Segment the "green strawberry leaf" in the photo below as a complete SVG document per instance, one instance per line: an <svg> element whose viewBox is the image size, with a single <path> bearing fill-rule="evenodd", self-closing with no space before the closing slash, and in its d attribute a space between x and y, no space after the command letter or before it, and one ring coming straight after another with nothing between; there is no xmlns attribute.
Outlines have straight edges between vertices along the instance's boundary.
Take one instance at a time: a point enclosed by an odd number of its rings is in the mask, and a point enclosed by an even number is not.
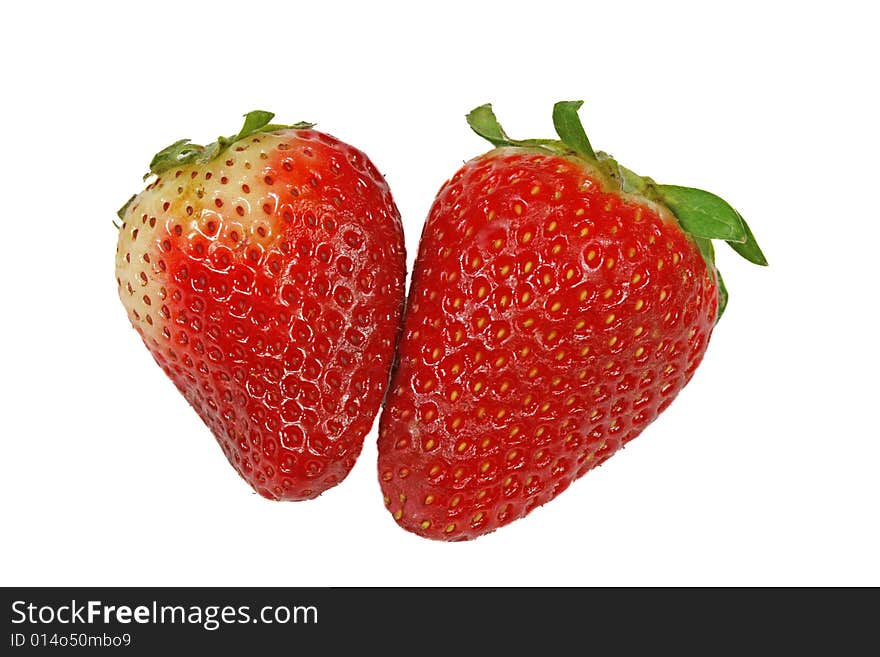
<svg viewBox="0 0 880 657"><path fill-rule="evenodd" d="M209 162L219 155L221 151L233 142L228 138L221 136L216 141L207 145L201 153L197 156L196 161L200 163L205 163Z"/></svg>
<svg viewBox="0 0 880 657"><path fill-rule="evenodd" d="M557 140L543 139L534 139L518 140L510 138L503 129L493 111L491 104L485 104L476 108L466 115L467 122L473 131L497 147L514 146L518 147L543 149L556 154L565 154L571 152L571 147Z"/></svg>
<svg viewBox="0 0 880 657"><path fill-rule="evenodd" d="M557 134L564 143L577 153L585 157L595 160L596 156L578 116L578 110L583 105L583 101L559 101L553 107L553 121Z"/></svg>
<svg viewBox="0 0 880 657"><path fill-rule="evenodd" d="M117 215L119 219L124 221L124 217L127 210L136 197L136 195L132 195L121 208L117 211Z"/></svg>
<svg viewBox="0 0 880 657"><path fill-rule="evenodd" d="M491 104L484 104L474 109L466 115L466 120L473 131L497 147L513 145L513 141L509 138L503 129L493 111Z"/></svg>
<svg viewBox="0 0 880 657"><path fill-rule="evenodd" d="M691 235L696 244L707 265L710 269L714 269L715 265L715 257L713 244L710 239Z"/></svg>
<svg viewBox="0 0 880 657"><path fill-rule="evenodd" d="M277 124L268 124L262 127L263 128L259 131L264 133L278 130L289 129L303 130L313 128L316 124L312 122L301 121L291 125Z"/></svg>
<svg viewBox="0 0 880 657"><path fill-rule="evenodd" d="M647 185L643 177L636 174L622 165L618 164L617 167L620 174L620 178L622 190L627 193L636 193L644 195L646 193Z"/></svg>
<svg viewBox="0 0 880 657"><path fill-rule="evenodd" d="M728 294L720 273L715 264L715 254L713 245L711 239L697 236L691 235L699 250L710 272L715 272L718 288L718 308L716 318L716 323L723 313L727 305L728 299Z"/></svg>
<svg viewBox="0 0 880 657"><path fill-rule="evenodd" d="M740 255L754 264L767 265L767 261L748 225L739 212L718 196L703 190L673 185L659 185L651 178L638 175L602 151L594 151L577 114L584 101L559 101L553 107L553 123L560 140L539 139L517 140L510 138L501 126L490 104L481 105L467 114L467 121L472 130L495 146L537 148L565 156L576 155L596 166L607 179L610 188L628 194L634 194L665 206L674 214L681 229L694 240L710 271L715 273L718 290L718 317L722 316L728 301L728 294L723 280L715 265L713 239L724 240Z"/></svg>
<svg viewBox="0 0 880 657"><path fill-rule="evenodd" d="M262 130L275 117L274 113L262 110L254 110L244 115L245 121L240 131L233 139L233 141L242 139Z"/></svg>
<svg viewBox="0 0 880 657"><path fill-rule="evenodd" d="M193 163L207 163L215 158L233 143L259 133L283 129L305 129L313 127L315 123L301 122L291 125L271 124L274 113L262 110L254 110L244 115L244 122L239 132L235 135L227 137L221 136L215 141L205 146L190 143L188 139L179 140L158 152L150 162L150 168L144 179L152 175L157 175L177 166Z"/></svg>
<svg viewBox="0 0 880 657"><path fill-rule="evenodd" d="M718 286L718 307L716 319L716 323L719 321L727 306L728 300L728 293L720 272L721 271L715 270Z"/></svg>
<svg viewBox="0 0 880 657"><path fill-rule="evenodd" d="M205 150L203 146L196 144L191 144L189 139L181 139L164 148L154 155L149 166L149 172L145 178L152 174L160 174L176 166L188 163L195 159L196 156Z"/></svg>
<svg viewBox="0 0 880 657"><path fill-rule="evenodd" d="M723 239L738 253L747 260L758 265L767 266L767 261L748 225L739 212L718 196L703 190L672 185L654 185L653 189L659 194L660 198L676 216L682 228L691 235L712 239Z"/></svg>
<svg viewBox="0 0 880 657"><path fill-rule="evenodd" d="M676 216L683 229L692 235L712 239L721 239L734 242L744 243L748 237L739 214L726 201L711 193L699 189L670 185L657 185L656 188L662 200Z"/></svg>
<svg viewBox="0 0 880 657"><path fill-rule="evenodd" d="M730 241L727 242L737 253L750 262L766 267L768 263L760 247L757 243L751 230L747 223L739 213L737 212L746 234L746 241L741 243Z"/></svg>

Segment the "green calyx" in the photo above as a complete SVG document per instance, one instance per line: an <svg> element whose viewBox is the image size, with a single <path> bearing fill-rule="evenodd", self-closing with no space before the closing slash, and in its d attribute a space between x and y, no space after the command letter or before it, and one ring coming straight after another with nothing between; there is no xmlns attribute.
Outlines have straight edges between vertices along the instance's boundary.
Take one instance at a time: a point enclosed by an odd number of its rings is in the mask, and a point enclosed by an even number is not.
<svg viewBox="0 0 880 657"><path fill-rule="evenodd" d="M205 146L191 143L189 139L181 139L164 148L154 155L149 165L149 172L144 175L144 181L152 175L159 175L175 167L193 164L200 164L212 161L234 143L256 134L285 129L307 129L313 127L315 123L299 122L291 125L271 124L274 113L262 110L255 110L245 114L243 126L237 134L227 137L221 136L215 141ZM116 214L122 219L128 207L136 196L132 196Z"/></svg>
<svg viewBox="0 0 880 657"><path fill-rule="evenodd" d="M205 146L191 143L189 139L178 140L160 151L152 158L145 179L151 175L158 175L170 169L181 165L207 163L215 158L236 142L259 133L283 129L305 129L313 127L314 123L302 122L291 125L270 124L275 115L271 112L260 110L254 110L244 115L244 123L238 134L228 137L220 136L217 140Z"/></svg>
<svg viewBox="0 0 880 657"><path fill-rule="evenodd" d="M553 154L579 158L598 170L624 193L638 195L666 207L677 220L681 229L693 239L711 271L715 272L719 292L718 319L727 305L727 291L720 273L715 265L713 239L723 240L745 259L755 264L764 266L768 263L748 225L741 215L723 199L707 191L674 185L661 185L646 177L640 176L619 164L606 153L594 151L577 114L584 101L560 101L553 106L553 121L559 140L543 139L515 140L510 138L502 128L489 104L477 107L467 115L468 124L479 135L498 147L517 147L544 150Z"/></svg>

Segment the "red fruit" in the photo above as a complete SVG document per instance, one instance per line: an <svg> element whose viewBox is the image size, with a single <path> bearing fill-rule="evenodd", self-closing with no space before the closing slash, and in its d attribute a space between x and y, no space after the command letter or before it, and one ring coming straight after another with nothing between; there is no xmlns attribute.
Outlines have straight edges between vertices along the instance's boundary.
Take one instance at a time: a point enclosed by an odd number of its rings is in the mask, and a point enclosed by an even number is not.
<svg viewBox="0 0 880 657"><path fill-rule="evenodd" d="M352 468L384 395L402 311L405 259L401 220L385 180L362 152L304 123L289 127L269 125L272 113L251 111L240 134L203 147L182 140L158 153L151 164L152 181L119 212L122 220L116 258L116 274L120 297L131 321L155 359L214 434L233 467L260 494L270 499L297 500L312 498L341 481Z"/></svg>
<svg viewBox="0 0 880 657"><path fill-rule="evenodd" d="M726 296L714 268L710 238L724 238L755 263L767 264L741 217L718 197L698 190L660 185L632 173L604 154L595 155L577 118L578 102L562 102L554 108L554 121L562 141L513 141L504 133L487 105L467 117L473 129L499 147L465 164L440 190L427 218L417 257L396 368L380 423L379 473L386 504L401 527L432 539L469 540L509 523L550 500L634 438L667 407L692 376L701 359Z"/></svg>

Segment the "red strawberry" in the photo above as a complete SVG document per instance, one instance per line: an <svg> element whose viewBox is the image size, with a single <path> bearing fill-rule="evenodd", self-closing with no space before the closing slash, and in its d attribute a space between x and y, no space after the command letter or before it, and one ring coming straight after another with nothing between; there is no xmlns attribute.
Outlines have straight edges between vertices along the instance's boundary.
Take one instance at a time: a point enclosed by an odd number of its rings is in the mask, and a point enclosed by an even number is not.
<svg viewBox="0 0 880 657"><path fill-rule="evenodd" d="M384 395L402 313L405 259L401 220L385 180L362 152L305 124L289 126L270 125L271 112L249 112L240 133L204 147L181 140L158 153L149 167L154 179L120 211L121 225L116 258L116 274L120 297L132 323L157 362L212 431L233 467L260 494L270 499L297 500L312 498L341 481L352 468Z"/></svg>
<svg viewBox="0 0 880 657"><path fill-rule="evenodd" d="M561 140L514 141L504 133L487 104L467 116L472 129L498 147L466 164L438 191L421 238L395 370L379 429L379 474L386 504L401 527L432 539L461 540L474 538L522 517L553 498L644 430L687 384L701 360L726 296L714 266L711 238L722 238L752 262L767 264L743 219L720 198L700 190L660 185L632 173L606 155L594 153L576 115L581 102L561 102L554 107L554 122Z"/></svg>

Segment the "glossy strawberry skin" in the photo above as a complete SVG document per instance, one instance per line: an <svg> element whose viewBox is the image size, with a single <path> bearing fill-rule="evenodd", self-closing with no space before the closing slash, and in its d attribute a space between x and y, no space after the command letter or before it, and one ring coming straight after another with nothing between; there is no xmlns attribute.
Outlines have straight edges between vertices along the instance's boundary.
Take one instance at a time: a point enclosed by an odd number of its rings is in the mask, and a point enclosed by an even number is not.
<svg viewBox="0 0 880 657"><path fill-rule="evenodd" d="M362 152L326 134L311 130L279 130L240 141L210 162L166 170L129 204L121 229L117 257L117 284L131 322L160 366L210 428L234 469L263 497L282 500L311 499L343 479L352 468L384 395L402 313L405 270L404 244L400 218L385 180Z"/></svg>
<svg viewBox="0 0 880 657"><path fill-rule="evenodd" d="M578 159L515 148L500 148L469 162L442 187L431 209L420 242L401 342L388 400L380 420L379 475L387 507L401 527L436 540L465 540L498 529L550 500L637 435L665 409L692 376L705 351L717 313L717 285L698 249L664 208L613 189L608 180Z"/></svg>

